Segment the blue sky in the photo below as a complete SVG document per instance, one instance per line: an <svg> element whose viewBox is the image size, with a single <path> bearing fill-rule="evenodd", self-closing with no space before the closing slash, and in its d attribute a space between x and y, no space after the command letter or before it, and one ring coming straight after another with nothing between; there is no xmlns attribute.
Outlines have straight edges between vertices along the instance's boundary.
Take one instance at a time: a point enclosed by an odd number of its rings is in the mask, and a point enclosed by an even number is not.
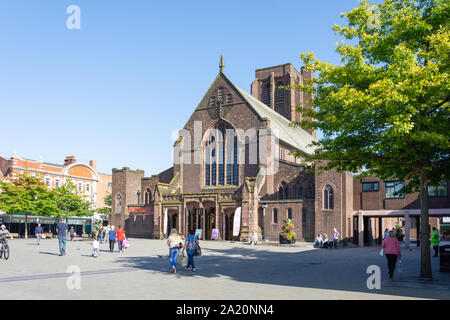
<svg viewBox="0 0 450 320"><path fill-rule="evenodd" d="M218 73L219 56L223 53L225 61L225 73L236 85L249 92L255 69L290 62L298 68L302 67L300 53L313 51L321 60L337 63L339 58L334 51L337 39L332 30L333 24L346 24L339 14L358 6L358 0L281 1L253 0L202 1L151 1L137 0L121 1L91 0L2 0L0 7L0 118L2 136L0 147L0 155L9 157L15 152L22 157L60 163L69 155L75 155L79 161L97 160L97 167L101 172L110 173L112 168L129 167L143 169L147 176L164 170L172 165L172 132L183 126ZM81 10L81 30L68 30L66 8L71 5L78 5Z"/></svg>

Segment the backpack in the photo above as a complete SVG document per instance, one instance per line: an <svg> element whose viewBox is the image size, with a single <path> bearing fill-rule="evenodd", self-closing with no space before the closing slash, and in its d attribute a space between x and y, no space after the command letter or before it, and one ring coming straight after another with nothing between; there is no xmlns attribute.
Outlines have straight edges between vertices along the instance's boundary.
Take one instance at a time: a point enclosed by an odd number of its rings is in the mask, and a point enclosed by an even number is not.
<svg viewBox="0 0 450 320"><path fill-rule="evenodd" d="M187 240L188 244L187 242L187 250L192 251L196 250L195 249L195 240L193 236L189 236Z"/></svg>

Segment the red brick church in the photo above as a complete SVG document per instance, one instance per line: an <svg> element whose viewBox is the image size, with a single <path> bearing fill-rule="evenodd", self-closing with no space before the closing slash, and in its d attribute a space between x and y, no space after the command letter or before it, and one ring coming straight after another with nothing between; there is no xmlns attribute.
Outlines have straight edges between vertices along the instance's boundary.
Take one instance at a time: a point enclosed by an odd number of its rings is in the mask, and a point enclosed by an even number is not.
<svg viewBox="0 0 450 320"><path fill-rule="evenodd" d="M312 98L294 89L280 88L302 82L313 77L312 72L303 68L299 72L291 63L262 69L258 69L249 94L232 83L224 73L224 64L221 58L219 73L186 123L175 144L173 166L162 173L145 178L143 170L113 169L112 207L111 224L123 224L130 235L162 239L175 227L181 235L190 230L202 229L202 239L246 240L253 231L268 239L277 240L285 219L291 219L295 226L296 240L312 240L318 232L332 235L333 228L337 228L344 241L369 243L381 237L383 229L401 223L409 229L415 229L419 205L417 194L399 196L393 193L402 185L402 181L380 181L375 178L357 179L350 173L325 172L319 175L307 171L308 165L302 157L294 157L290 152L294 150L306 156L316 151L310 144L315 140L315 132L290 126L291 121L301 119L303 113L295 111L298 106L301 111L311 107L308 102ZM450 214L447 181L431 190L436 197L430 200L430 214L439 217ZM435 218L433 224L440 222Z"/></svg>

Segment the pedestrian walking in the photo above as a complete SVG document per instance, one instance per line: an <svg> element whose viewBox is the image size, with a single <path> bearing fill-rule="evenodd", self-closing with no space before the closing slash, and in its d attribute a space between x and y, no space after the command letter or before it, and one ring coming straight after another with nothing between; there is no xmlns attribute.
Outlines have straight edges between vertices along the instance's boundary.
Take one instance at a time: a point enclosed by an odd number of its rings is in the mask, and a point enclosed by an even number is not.
<svg viewBox="0 0 450 320"><path fill-rule="evenodd" d="M115 228L112 224L111 228L108 233L109 244L110 248L110 252L113 252L114 250L115 243L116 239L116 233Z"/></svg>
<svg viewBox="0 0 450 320"><path fill-rule="evenodd" d="M92 242L93 249L93 253L92 255L93 257L97 257L99 254L99 242L97 236L94 236L94 238Z"/></svg>
<svg viewBox="0 0 450 320"><path fill-rule="evenodd" d="M40 240L42 237L42 235L44 232L43 228L42 228L40 223L39 222L35 229L35 234L37 241L37 245L40 245Z"/></svg>
<svg viewBox="0 0 450 320"><path fill-rule="evenodd" d="M107 225L105 229L105 243L108 243L109 239L109 232L111 229L110 225Z"/></svg>
<svg viewBox="0 0 450 320"><path fill-rule="evenodd" d="M60 255L63 256L66 254L66 244L68 229L68 227L66 223L64 223L64 219L62 218L61 218L59 223L57 224L56 229L58 235L58 239L59 245Z"/></svg>
<svg viewBox="0 0 450 320"><path fill-rule="evenodd" d="M171 270L169 270L173 273L176 273L176 265L178 253L178 250L183 246L181 237L178 234L176 229L172 229L169 237L167 241L167 243L169 247L169 258L171 266Z"/></svg>
<svg viewBox="0 0 450 320"><path fill-rule="evenodd" d="M389 230L387 227L384 232L384 238L382 239L384 239L388 238L389 234Z"/></svg>
<svg viewBox="0 0 450 320"><path fill-rule="evenodd" d="M393 276L397 260L398 258L401 262L401 251L399 242L396 236L396 235L395 231L391 230L390 232L389 230L389 236L383 241L382 246L385 255L387 259L389 272L389 277L393 279Z"/></svg>
<svg viewBox="0 0 450 320"><path fill-rule="evenodd" d="M116 237L118 245L119 251L119 253L123 253L122 248L123 250L123 242L126 238L125 234L125 230L122 229L120 224L118 228L116 231Z"/></svg>
<svg viewBox="0 0 450 320"><path fill-rule="evenodd" d="M188 264L185 269L189 270L190 265L192 268L193 273L197 270L195 269L194 256L196 251L196 247L199 247L198 238L194 236L194 231L190 229L188 237L186 239L183 249L183 255L186 250L189 260Z"/></svg>
<svg viewBox="0 0 450 320"><path fill-rule="evenodd" d="M433 257L438 257L439 247L439 234L438 230L434 227L433 226L433 230L431 238L431 246L432 246L434 250L434 254Z"/></svg>
<svg viewBox="0 0 450 320"><path fill-rule="evenodd" d="M334 248L337 249L338 242L340 235L336 228L334 228L334 231L332 235L333 243Z"/></svg>
<svg viewBox="0 0 450 320"><path fill-rule="evenodd" d="M69 231L69 235L71 239L72 242L75 235L76 234L73 226L72 225Z"/></svg>
<svg viewBox="0 0 450 320"><path fill-rule="evenodd" d="M99 244L102 244L102 239L103 227L100 226L95 234L95 237L96 235L98 242L99 240Z"/></svg>

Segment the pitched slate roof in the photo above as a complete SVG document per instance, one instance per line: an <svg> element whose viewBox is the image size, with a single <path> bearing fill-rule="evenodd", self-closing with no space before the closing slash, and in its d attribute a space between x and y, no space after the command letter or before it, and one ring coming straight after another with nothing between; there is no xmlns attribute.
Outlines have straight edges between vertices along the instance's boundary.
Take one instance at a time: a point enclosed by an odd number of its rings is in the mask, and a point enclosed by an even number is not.
<svg viewBox="0 0 450 320"><path fill-rule="evenodd" d="M313 154L316 148L316 147L310 145L313 141L317 141L313 136L303 129L291 126L291 122L286 118L246 92L233 84L233 85L246 101L262 119L267 118L270 122L270 128L272 133L280 140L307 154Z"/></svg>

